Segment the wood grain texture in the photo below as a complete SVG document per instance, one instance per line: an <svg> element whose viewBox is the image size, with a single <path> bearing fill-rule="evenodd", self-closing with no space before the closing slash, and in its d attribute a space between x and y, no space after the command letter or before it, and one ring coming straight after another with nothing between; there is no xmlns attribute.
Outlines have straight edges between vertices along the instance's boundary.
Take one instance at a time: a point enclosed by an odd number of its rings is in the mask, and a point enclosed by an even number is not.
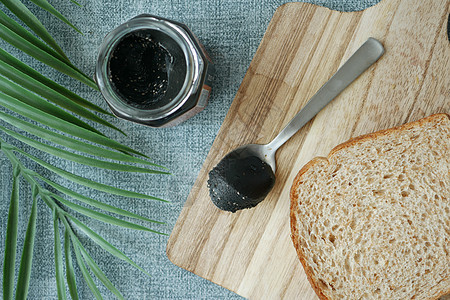
<svg viewBox="0 0 450 300"><path fill-rule="evenodd" d="M446 32L449 7L448 0L384 0L375 6L360 12L344 13L305 3L288 3L277 9L208 155L169 239L166 253L173 263L248 298L255 299L318 299L307 280L290 239L289 216L289 190L293 179L301 167L315 156L326 156L333 147L355 136L395 126L439 112L450 113L450 47ZM384 44L386 52L382 58L351 85L277 152L277 181L274 189L265 200L253 209L231 213L220 211L210 201L206 184L208 173L226 153L238 146L249 143L267 143L276 135L319 88L368 37L374 37Z"/></svg>

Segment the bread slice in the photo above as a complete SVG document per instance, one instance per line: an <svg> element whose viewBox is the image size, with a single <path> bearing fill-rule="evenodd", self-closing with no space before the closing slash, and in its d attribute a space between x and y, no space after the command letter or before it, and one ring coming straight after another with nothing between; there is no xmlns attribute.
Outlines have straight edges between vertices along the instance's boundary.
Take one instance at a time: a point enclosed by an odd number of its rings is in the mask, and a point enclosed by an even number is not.
<svg viewBox="0 0 450 300"><path fill-rule="evenodd" d="M436 299L450 292L450 120L447 114L436 114L412 123L356 138L334 148L327 158L315 158L300 170L293 183L290 194L291 200L291 230L293 243L309 280L320 299Z"/></svg>

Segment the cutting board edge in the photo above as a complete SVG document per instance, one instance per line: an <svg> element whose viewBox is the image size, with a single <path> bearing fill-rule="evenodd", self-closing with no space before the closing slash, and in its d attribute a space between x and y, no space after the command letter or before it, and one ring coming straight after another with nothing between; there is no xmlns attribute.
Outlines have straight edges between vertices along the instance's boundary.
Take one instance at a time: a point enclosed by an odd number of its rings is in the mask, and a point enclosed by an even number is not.
<svg viewBox="0 0 450 300"><path fill-rule="evenodd" d="M203 279L211 282L236 294L245 298L245 297L249 297L239 293L238 289L235 289L225 286L222 284L218 282L213 281L213 278L207 276L196 274L194 269L191 270L191 269L185 266L174 260L172 255L169 254L166 246L166 253L167 257L171 263L178 267L199 277Z"/></svg>

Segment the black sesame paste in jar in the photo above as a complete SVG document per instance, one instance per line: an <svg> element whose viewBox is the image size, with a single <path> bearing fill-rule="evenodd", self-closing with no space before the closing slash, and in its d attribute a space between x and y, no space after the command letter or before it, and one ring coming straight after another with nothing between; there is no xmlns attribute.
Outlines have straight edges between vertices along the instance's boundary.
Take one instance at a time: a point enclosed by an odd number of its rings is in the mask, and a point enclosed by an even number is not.
<svg viewBox="0 0 450 300"><path fill-rule="evenodd" d="M124 119L156 128L174 126L192 117L206 107L211 91L214 69L212 62L204 48L190 29L185 24L156 16L143 14L129 20L116 28L106 35L100 47L95 72L95 79L102 94L114 115Z"/></svg>
<svg viewBox="0 0 450 300"><path fill-rule="evenodd" d="M158 41L161 37L161 33L147 29L142 29L126 34L117 44L113 50L109 63L109 78L111 85L117 94L129 105L139 109L151 109L165 105L174 95L168 95L169 80L172 79L171 86L178 86L181 88L183 76L172 76L175 63L183 66L177 66L177 69L185 69L185 63L183 57L174 57L181 55L181 50L175 49L173 54Z"/></svg>

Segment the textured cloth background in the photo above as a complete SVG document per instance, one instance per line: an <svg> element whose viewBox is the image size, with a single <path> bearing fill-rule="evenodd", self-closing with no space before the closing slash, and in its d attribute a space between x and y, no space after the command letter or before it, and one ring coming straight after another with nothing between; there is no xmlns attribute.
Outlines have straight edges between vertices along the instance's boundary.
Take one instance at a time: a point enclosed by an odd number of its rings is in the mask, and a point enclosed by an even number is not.
<svg viewBox="0 0 450 300"><path fill-rule="evenodd" d="M164 176L127 174L97 170L54 158L36 151L30 151L60 167L92 179L126 189L142 192L172 201L168 204L110 196L84 188L58 178L39 168L38 171L49 175L52 179L86 195L166 223L151 228L170 234L198 173L272 16L276 8L285 2L280 0L208 0L204 1L194 0L79 0L84 7L79 7L67 0L49 1L85 33L80 35L44 11L29 2L25 2L36 14L66 52L71 61L88 74L92 76L96 60L97 50L103 38L109 31L138 14L148 13L176 20L188 25L205 45L216 65L216 74L209 105L203 112L177 127L166 129L153 129L122 120L109 118L111 122L126 132L127 137L111 130L101 129L109 136L150 156L154 162L168 167L174 175ZM121 250L151 275L150 277L92 244L83 234L79 236L90 254L127 299L237 299L241 297L221 287L173 265L167 258L165 249L168 237L154 234L123 229L86 218L80 218L89 226ZM37 226L32 275L29 293L29 299L57 299L54 264L52 214L43 202L39 200ZM52 70L0 41L1 47L96 104L108 108L100 95L82 84ZM11 164L0 151L0 267L3 271L3 259L8 208L11 186ZM347 11L361 10L375 4L380 0L323 0L310 2L338 10ZM21 186L19 236L18 249L21 250L23 237L31 207L31 194L28 185L22 180ZM76 267L77 283L81 299L93 299L92 294L82 278L81 272ZM105 299L114 299L112 295L100 282L96 281ZM15 143L0 133L2 139ZM31 169L38 167L30 163Z"/></svg>

